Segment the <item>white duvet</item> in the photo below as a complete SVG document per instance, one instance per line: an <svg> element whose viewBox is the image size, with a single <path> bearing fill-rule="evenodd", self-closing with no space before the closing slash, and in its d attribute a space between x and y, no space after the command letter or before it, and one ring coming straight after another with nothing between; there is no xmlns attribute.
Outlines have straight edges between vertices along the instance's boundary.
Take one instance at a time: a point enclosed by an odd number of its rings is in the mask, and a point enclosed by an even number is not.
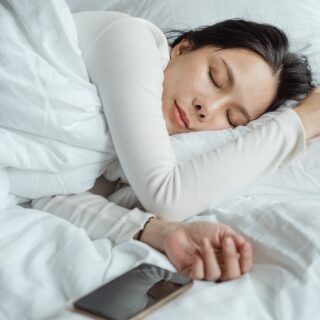
<svg viewBox="0 0 320 320"><path fill-rule="evenodd" d="M44 212L23 208L15 204L14 192L22 197L40 188L32 188L40 181L43 188L41 192L59 193L85 190L113 156L104 151L112 145L100 112L100 101L95 88L89 81L76 42L75 30L69 9L63 1L8 1L0 0L0 102L0 319L86 319L67 309L73 300L142 262L150 262L174 270L165 257L142 243L131 241L114 247L109 240L103 239L92 242L84 231L61 219ZM194 219L223 222L238 230L252 242L254 251L254 267L252 272L239 280L218 284L197 281L193 288L172 302L150 315L148 319L295 319L317 319L320 309L320 139L315 139L309 144L307 154L291 165L251 187L218 208L210 209ZM185 135L174 137L173 142L177 156L181 159L203 152L210 143L222 144L238 132L227 132L211 135L212 141L199 139L198 149L190 145ZM68 169L60 184L51 185L49 177L63 168ZM36 184L25 184L26 177Z"/></svg>

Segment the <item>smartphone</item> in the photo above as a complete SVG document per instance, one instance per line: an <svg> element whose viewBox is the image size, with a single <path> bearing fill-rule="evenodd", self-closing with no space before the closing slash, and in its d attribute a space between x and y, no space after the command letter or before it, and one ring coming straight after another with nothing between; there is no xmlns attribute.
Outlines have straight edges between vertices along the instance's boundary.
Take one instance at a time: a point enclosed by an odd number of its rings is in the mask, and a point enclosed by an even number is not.
<svg viewBox="0 0 320 320"><path fill-rule="evenodd" d="M93 319L124 320L130 319L135 320L142 319L150 313L191 287L193 283L192 279L184 275L172 272L154 265L145 263L138 266L97 289L76 301L73 305L76 311L96 316Z"/></svg>

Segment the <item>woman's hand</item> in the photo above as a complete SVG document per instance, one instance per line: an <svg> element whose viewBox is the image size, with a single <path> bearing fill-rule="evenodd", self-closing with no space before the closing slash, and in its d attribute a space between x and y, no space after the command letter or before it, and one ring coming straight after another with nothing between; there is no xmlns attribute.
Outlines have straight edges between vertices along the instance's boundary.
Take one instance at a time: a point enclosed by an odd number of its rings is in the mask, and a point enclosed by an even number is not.
<svg viewBox="0 0 320 320"><path fill-rule="evenodd" d="M305 131L307 139L310 139L320 134L320 88L316 88L307 96L293 109L299 116L303 124Z"/></svg>
<svg viewBox="0 0 320 320"><path fill-rule="evenodd" d="M149 244L155 248L165 253L178 272L185 274L192 278L197 280L218 281L223 281L235 279L248 272L252 266L252 249L250 244L241 236L226 225L206 222L179 223L162 221L157 219L152 219L147 225L142 235L141 240Z"/></svg>

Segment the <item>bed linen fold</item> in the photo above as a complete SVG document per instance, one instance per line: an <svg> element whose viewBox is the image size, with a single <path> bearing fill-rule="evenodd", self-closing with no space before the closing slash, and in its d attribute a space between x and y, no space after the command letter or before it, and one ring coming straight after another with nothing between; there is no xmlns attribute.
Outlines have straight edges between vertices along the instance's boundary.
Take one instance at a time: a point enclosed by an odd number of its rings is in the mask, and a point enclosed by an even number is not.
<svg viewBox="0 0 320 320"><path fill-rule="evenodd" d="M0 58L2 63L0 69L0 94L1 98L0 125L0 319L87 319L65 309L72 301L142 262L150 262L174 271L172 266L163 255L142 243L131 241L114 246L108 239L91 240L84 230L54 215L13 205L13 195L38 197L46 195L50 192L67 193L86 191L104 170L109 161L116 162L113 152L106 154L105 147L111 148L112 142L106 131L106 123L102 121L101 104L95 87L89 83L83 62L76 44L76 34L69 10L63 1L0 1ZM320 279L319 214L320 210L318 157L300 161L301 174L292 166L277 173L234 198L191 219L226 223L244 235L252 242L255 256L253 272L238 280L219 284L197 281L191 290L150 315L148 319L180 318L189 319L234 319L236 314L238 319L303 320L316 319L319 313ZM136 204L128 187L119 191L111 198L125 206ZM66 169L60 181L50 180L62 168ZM317 155L319 144L314 144L312 149ZM32 105L25 100L26 95L32 98ZM25 177L33 183L24 186ZM35 28L40 19L43 29ZM83 124L89 124L84 130L80 129ZM50 104L50 100L57 102L54 107ZM44 31L52 37L43 37Z"/></svg>

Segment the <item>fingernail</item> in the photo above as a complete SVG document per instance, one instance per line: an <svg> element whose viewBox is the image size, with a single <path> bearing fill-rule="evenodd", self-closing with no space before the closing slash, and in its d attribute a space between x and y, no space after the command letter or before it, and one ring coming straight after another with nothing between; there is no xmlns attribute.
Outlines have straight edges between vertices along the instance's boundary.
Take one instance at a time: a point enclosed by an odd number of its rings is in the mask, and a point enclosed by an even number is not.
<svg viewBox="0 0 320 320"><path fill-rule="evenodd" d="M249 244L248 242L244 244L243 249L247 251L249 251L251 247L250 242Z"/></svg>

